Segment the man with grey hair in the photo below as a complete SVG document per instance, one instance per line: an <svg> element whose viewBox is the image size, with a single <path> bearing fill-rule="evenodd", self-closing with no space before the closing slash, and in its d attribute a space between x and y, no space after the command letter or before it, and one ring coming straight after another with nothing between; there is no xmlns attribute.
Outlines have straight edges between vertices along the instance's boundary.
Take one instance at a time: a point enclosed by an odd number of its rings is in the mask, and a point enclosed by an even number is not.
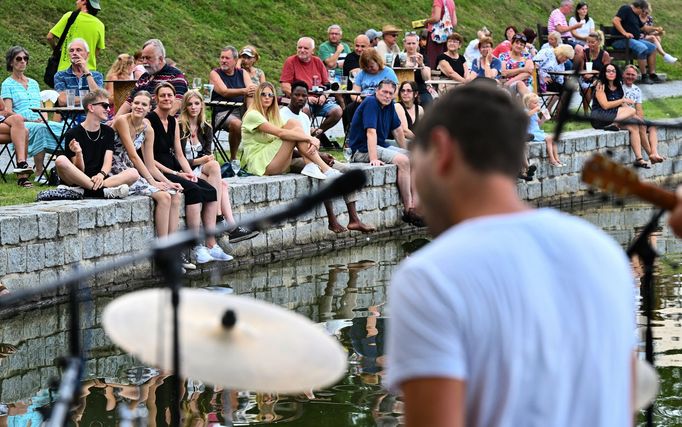
<svg viewBox="0 0 682 427"><path fill-rule="evenodd" d="M301 37L297 43L297 53L287 58L283 66L280 81L282 90L287 97L291 97L291 86L294 81L300 80L305 82L311 90L308 100L308 107L306 112L312 117L323 115L324 119L320 126L312 131L312 136L325 139L324 132L334 126L342 118L342 109L335 101L333 96L328 96L320 92L324 86L329 84L329 77L326 67L320 58L313 55L315 44L313 39L309 37ZM328 141L325 146L332 145Z"/></svg>
<svg viewBox="0 0 682 427"><path fill-rule="evenodd" d="M325 66L330 70L334 70L337 76L341 75L346 55L350 53L351 51L348 45L341 40L343 35L341 27L337 24L330 25L327 31L329 39L321 44L318 51L320 59L324 62Z"/></svg>
<svg viewBox="0 0 682 427"><path fill-rule="evenodd" d="M54 77L54 88L59 94L59 105L66 106L66 96L67 90L74 90L76 94L76 100L80 104L80 91L91 92L103 87L103 76L100 72L93 70L91 71L88 66L88 59L90 54L90 50L86 41L81 38L75 38L68 46L68 51L71 64L66 70L57 72ZM78 118L77 122L83 121Z"/></svg>
<svg viewBox="0 0 682 427"><path fill-rule="evenodd" d="M245 107L251 105L257 86L253 84L248 74L242 69L236 67L238 52L234 46L227 46L220 52L220 66L210 71L209 82L214 85L211 100L218 101L243 102ZM230 109L226 107L216 107L213 111L216 125L229 131L230 160L235 160L241 140L241 120L244 109L236 108Z"/></svg>
<svg viewBox="0 0 682 427"><path fill-rule="evenodd" d="M167 64L166 61L166 51L162 42L157 39L150 39L144 43L141 58L146 71L138 80L133 90L125 103L118 107L116 115L117 116L130 112L133 98L138 91L144 90L153 94L157 86L162 82L167 82L173 85L176 91L176 97L171 114L175 115L180 109L182 102L183 95L188 91L188 85L185 76L180 70Z"/></svg>

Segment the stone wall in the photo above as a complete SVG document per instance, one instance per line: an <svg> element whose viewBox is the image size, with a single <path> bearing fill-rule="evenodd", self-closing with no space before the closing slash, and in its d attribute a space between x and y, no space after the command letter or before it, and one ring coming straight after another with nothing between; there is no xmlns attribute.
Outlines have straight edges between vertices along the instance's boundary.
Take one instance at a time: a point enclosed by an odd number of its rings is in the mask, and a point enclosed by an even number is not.
<svg viewBox="0 0 682 427"><path fill-rule="evenodd" d="M78 265L88 267L144 247L153 236L152 200L144 197L131 197L124 200L91 200L35 203L27 205L0 207L0 280L14 290L46 283ZM580 173L586 159L597 150L612 150L615 159L630 165L634 159L629 146L627 132L608 132L593 130L567 132L558 145L560 157L568 166L561 168L550 167L545 159L545 143L532 143L529 148L529 160L539 166L533 182L519 182L518 189L521 197L537 205L551 204L556 200L574 201L585 196L588 187L580 181ZM280 259L292 259L307 254L365 244L366 236L356 233L335 234L327 230L326 209L321 205L297 219L288 221L250 240L231 245L227 250L237 258L226 267L231 270L255 263L266 263ZM232 204L237 221L274 209L281 208L299 197L315 190L321 183L304 176L290 174L276 177L249 177L230 180ZM363 221L378 228L378 236L410 230L401 220L401 204L396 185L396 168L392 166L377 167L359 166L368 172L369 185L358 194L357 208ZM646 180L665 180L679 175L682 170L681 157L682 130L659 130L659 153L669 159L647 170L639 169L638 173ZM152 264L142 259L137 265L99 276L95 280L99 285L149 276ZM334 200L334 207L342 224L346 224L348 219L343 200Z"/></svg>

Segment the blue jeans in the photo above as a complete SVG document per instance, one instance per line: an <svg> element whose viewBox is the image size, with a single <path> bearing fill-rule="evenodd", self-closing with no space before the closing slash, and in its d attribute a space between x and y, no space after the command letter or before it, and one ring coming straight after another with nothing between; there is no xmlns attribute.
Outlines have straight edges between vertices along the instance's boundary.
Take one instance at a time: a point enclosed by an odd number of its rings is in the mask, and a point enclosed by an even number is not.
<svg viewBox="0 0 682 427"><path fill-rule="evenodd" d="M613 47L620 49L624 49L626 45L626 42L629 43L629 47L634 53L637 59L645 59L656 50L656 46L652 43L645 40L627 39L618 39L613 42Z"/></svg>

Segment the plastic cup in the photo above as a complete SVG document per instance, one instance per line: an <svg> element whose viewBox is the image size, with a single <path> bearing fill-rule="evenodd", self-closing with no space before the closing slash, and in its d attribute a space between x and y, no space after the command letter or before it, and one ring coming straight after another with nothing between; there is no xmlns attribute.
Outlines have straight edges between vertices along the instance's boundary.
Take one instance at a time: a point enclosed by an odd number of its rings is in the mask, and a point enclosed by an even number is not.
<svg viewBox="0 0 682 427"><path fill-rule="evenodd" d="M341 75L340 80L341 89L346 89L348 85L348 76L342 76Z"/></svg>
<svg viewBox="0 0 682 427"><path fill-rule="evenodd" d="M204 94L205 101L210 101L212 97L212 93L214 88L214 85L212 84L204 84L203 86L204 92L203 96Z"/></svg>
<svg viewBox="0 0 682 427"><path fill-rule="evenodd" d="M75 107L75 105L76 91L72 89L67 89L66 92L66 107L71 108Z"/></svg>
<svg viewBox="0 0 682 427"><path fill-rule="evenodd" d="M201 89L202 85L202 81L201 78L195 77L193 80L192 85L194 90L198 90Z"/></svg>
<svg viewBox="0 0 682 427"><path fill-rule="evenodd" d="M78 105L81 106L82 106L82 99L90 92L89 90L81 89L78 94L79 100Z"/></svg>
<svg viewBox="0 0 682 427"><path fill-rule="evenodd" d="M585 66L586 71L592 71L593 69L593 63L591 62L587 62L586 61Z"/></svg>
<svg viewBox="0 0 682 427"><path fill-rule="evenodd" d="M385 55L385 60L386 64L385 65L392 68L393 67L394 55L389 53Z"/></svg>

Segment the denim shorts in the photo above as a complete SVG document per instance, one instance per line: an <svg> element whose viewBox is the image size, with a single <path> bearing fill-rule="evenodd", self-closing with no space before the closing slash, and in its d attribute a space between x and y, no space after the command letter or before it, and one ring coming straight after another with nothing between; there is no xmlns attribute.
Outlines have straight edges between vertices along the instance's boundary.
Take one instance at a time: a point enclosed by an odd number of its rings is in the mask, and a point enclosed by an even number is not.
<svg viewBox="0 0 682 427"><path fill-rule="evenodd" d="M629 43L629 47L634 53L637 59L645 59L656 50L656 46L652 43L648 41L644 40L628 39L618 39L613 42L613 47L620 49L624 49L626 45L626 42Z"/></svg>

